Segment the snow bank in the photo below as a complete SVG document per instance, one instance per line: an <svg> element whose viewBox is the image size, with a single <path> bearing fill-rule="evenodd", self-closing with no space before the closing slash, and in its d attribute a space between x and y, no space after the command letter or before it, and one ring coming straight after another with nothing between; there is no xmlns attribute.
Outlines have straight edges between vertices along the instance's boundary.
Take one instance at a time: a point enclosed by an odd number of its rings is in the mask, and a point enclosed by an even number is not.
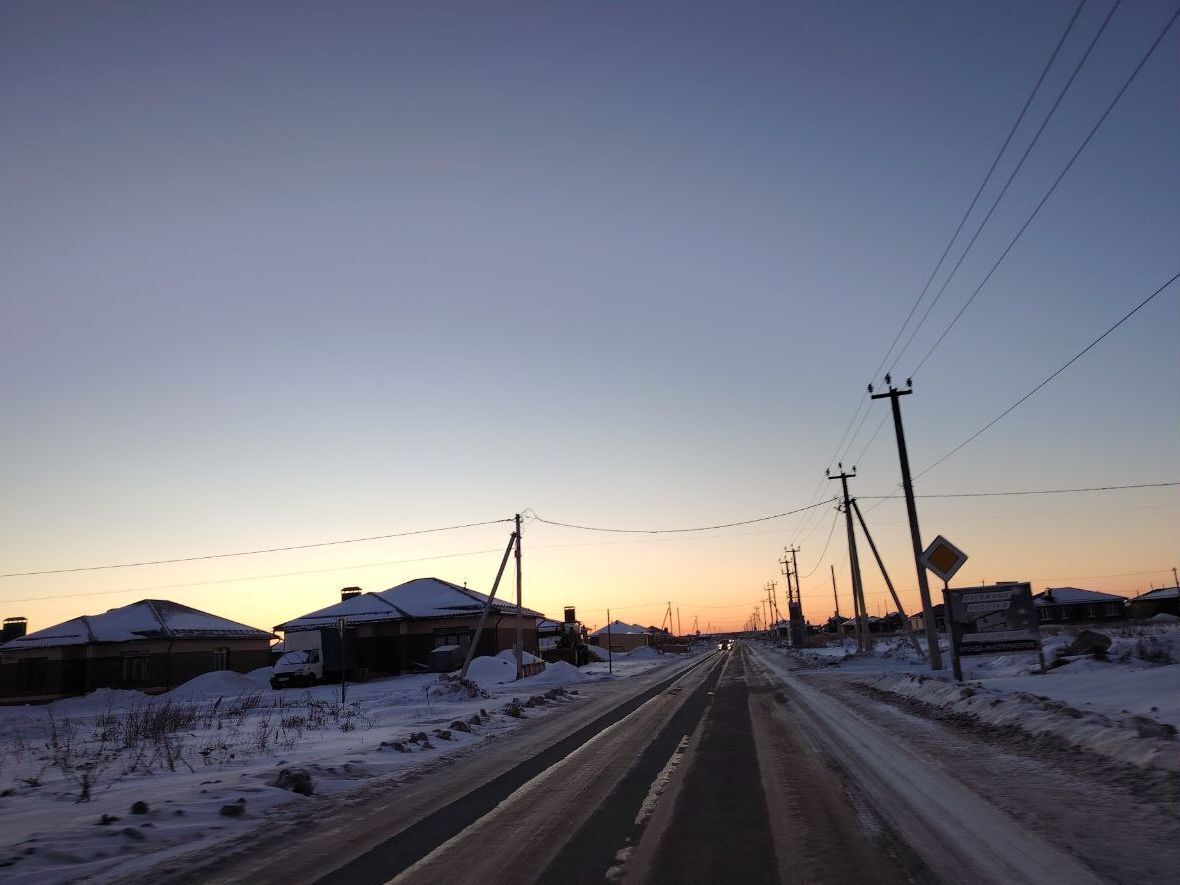
<svg viewBox="0 0 1180 885"><path fill-rule="evenodd" d="M623 653L614 653L613 657L616 659L623 658L628 661L635 661L654 660L659 658L660 654L656 650L649 646L641 646L629 652Z"/></svg>
<svg viewBox="0 0 1180 885"><path fill-rule="evenodd" d="M1115 759L1141 766L1180 771L1180 758L1174 738L1162 737L1168 726L1152 718L1128 713L1112 716L1095 711L1081 709L1063 701L1025 691L1007 691L986 687L980 682L964 684L922 675L883 674L872 683L879 690L920 701L942 709L968 715L988 725L1015 727L1035 736L1051 736ZM1165 674L1171 683L1176 683L1180 668L1160 668L1177 672ZM1047 682L1051 677L1027 677Z"/></svg>
<svg viewBox="0 0 1180 885"><path fill-rule="evenodd" d="M214 671L198 676L165 694L169 697L177 699L215 698L224 696L245 694L260 691L263 686L255 679L248 675L230 671Z"/></svg>
<svg viewBox="0 0 1180 885"><path fill-rule="evenodd" d="M473 659L468 669L467 678L480 685L491 685L508 683L516 680L516 663L514 657L504 658L501 654L494 657L483 656Z"/></svg>
<svg viewBox="0 0 1180 885"><path fill-rule="evenodd" d="M46 706L56 716L84 717L102 715L109 711L138 705L148 697L140 691L102 688L82 697L68 698L50 703Z"/></svg>
<svg viewBox="0 0 1180 885"><path fill-rule="evenodd" d="M565 661L559 661L548 664L542 672L521 681L530 685L564 685L592 681L592 677L584 673L576 667Z"/></svg>
<svg viewBox="0 0 1180 885"><path fill-rule="evenodd" d="M246 674L247 677L265 686L269 686L270 680L274 673L274 666L267 666L251 671Z"/></svg>
<svg viewBox="0 0 1180 885"><path fill-rule="evenodd" d="M498 653L495 657L501 659L511 661L514 668L516 659L515 651L511 649L507 649ZM523 663L527 664L537 662L541 660L527 652L522 652Z"/></svg>

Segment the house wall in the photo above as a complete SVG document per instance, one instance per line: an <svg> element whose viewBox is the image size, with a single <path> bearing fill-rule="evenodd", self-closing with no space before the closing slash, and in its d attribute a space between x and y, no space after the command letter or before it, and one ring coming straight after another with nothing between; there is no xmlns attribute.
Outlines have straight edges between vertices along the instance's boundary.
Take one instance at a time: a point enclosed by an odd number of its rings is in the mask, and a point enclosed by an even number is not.
<svg viewBox="0 0 1180 885"><path fill-rule="evenodd" d="M439 645L456 644L469 644L478 622L478 616L390 621L356 625L356 664L375 675L422 671L429 666L429 653ZM481 636L475 655L494 655L501 651L515 647L515 617L508 614L502 616L494 614L489 617ZM525 651L540 656L535 617L525 617L523 635Z"/></svg>
<svg viewBox="0 0 1180 885"><path fill-rule="evenodd" d="M611 651L625 653L650 644L650 635L645 633L611 633L609 637L609 644ZM604 649L608 648L608 637L605 633L590 638L591 643Z"/></svg>
<svg viewBox="0 0 1180 885"><path fill-rule="evenodd" d="M0 703L35 702L82 694L104 687L132 689L150 693L165 691L204 673L222 669L244 673L269 664L269 639L236 637L165 640L156 639L119 643L99 643L53 648L29 648L0 654Z"/></svg>
<svg viewBox="0 0 1180 885"><path fill-rule="evenodd" d="M1097 603L1055 604L1037 605L1039 623L1047 623L1099 622L1103 621L1124 620L1127 616L1126 606L1120 602L1101 602Z"/></svg>

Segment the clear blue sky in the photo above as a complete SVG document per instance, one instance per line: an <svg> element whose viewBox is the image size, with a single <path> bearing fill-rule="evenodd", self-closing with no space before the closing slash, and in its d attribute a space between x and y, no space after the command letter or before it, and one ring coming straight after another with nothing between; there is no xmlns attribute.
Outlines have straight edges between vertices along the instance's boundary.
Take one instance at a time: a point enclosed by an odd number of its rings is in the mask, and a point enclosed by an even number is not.
<svg viewBox="0 0 1180 885"><path fill-rule="evenodd" d="M28 3L0 1L0 482L0 560L6 572L219 552L499 518L529 506L550 519L620 526L684 526L739 520L807 504L854 407L1077 4L1067 2L727 3ZM916 469L972 433L1180 268L1180 30L1173 30L1013 252L920 375L905 408ZM1172 289L1015 414L921 481L926 492L1044 488L1180 480L1177 384L1180 296ZM741 623L786 541L803 539L804 594L826 599L829 560L847 589L842 530L819 560L832 513L810 522L787 521L646 544L530 526L529 598L551 611L570 601L601 625L607 604L631 620L659 621L659 600L674 599L706 620ZM497 554L342 571L345 566L492 549L505 540L496 529L198 565L0 581L0 615L28 614L33 628L152 594L268 626L328 602L343 583L377 589L426 573L487 586ZM1041 579L1133 592L1169 578L1180 536L1175 490L1047 499L930 502L922 508L925 533L944 532L972 554L971 579ZM977 284L1173 12L1173 2L1125 0L997 213L898 368L904 376ZM1111 5L1090 0L1019 135L1021 149ZM896 453L883 432L860 461L859 493L889 493L897 481ZM893 501L873 511L896 574L911 585L902 508ZM316 575L144 592L139 588L304 570ZM876 411L849 454L855 458L877 423Z"/></svg>

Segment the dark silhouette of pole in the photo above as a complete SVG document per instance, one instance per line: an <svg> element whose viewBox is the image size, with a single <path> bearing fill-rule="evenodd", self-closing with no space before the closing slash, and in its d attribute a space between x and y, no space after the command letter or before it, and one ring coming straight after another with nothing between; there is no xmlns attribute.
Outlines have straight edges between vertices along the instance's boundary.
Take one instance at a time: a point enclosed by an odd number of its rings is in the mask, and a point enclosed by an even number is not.
<svg viewBox="0 0 1180 885"><path fill-rule="evenodd" d="M901 396L912 394L911 382L907 379L907 388L903 390L893 387L891 377L887 374L884 379L889 388L888 393L872 394L872 384L868 389L872 399L888 398L891 402L903 486L906 502L915 564L931 666L934 671L944 669L926 571L921 562L921 555L923 551L906 444L899 401Z"/></svg>
<svg viewBox="0 0 1180 885"><path fill-rule="evenodd" d="M847 479L856 476L855 466L851 474L843 470L842 463L837 465L841 473L832 476L829 471L825 471L830 480L839 479L842 484L842 488L851 574L853 589L854 603L858 609L857 614L857 629L858 651L867 651L870 644L859 562L857 551Z"/></svg>
<svg viewBox="0 0 1180 885"><path fill-rule="evenodd" d="M524 672L523 651L523 618L522 595L522 561L521 538L521 514L515 514L515 523L516 544L515 548L517 612L516 617L516 648L517 680L523 678Z"/></svg>
<svg viewBox="0 0 1180 885"><path fill-rule="evenodd" d="M853 498L851 503L887 586L901 618L903 629L907 638L920 658L923 654L911 627L909 620L901 603L881 557L857 503L857 499Z"/></svg>

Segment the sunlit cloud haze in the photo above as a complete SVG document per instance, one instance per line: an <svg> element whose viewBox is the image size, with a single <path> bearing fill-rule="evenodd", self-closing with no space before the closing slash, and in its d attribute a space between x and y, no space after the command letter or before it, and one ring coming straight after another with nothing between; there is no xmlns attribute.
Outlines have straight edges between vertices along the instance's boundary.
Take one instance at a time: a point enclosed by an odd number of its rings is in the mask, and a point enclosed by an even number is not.
<svg viewBox="0 0 1180 885"><path fill-rule="evenodd" d="M550 520L616 528L678 528L737 522L807 506L871 377L1076 7L1076 2L718 3L24 3L0 1L0 368L1 572L22 572L277 547L500 519L528 510ZM914 469L923 469L998 414L1180 269L1180 46L1174 30L1148 62L1060 186L915 381L903 407ZM918 481L919 493L1070 488L1180 480L1177 381L1178 290L1170 289L1004 421ZM845 614L851 610L843 524L827 505L816 513L691 535L618 535L525 524L525 602L554 614L571 603L591 626L616 616L657 625L669 600L685 625L736 628L750 615L787 542L799 543L805 613L815 622L831 614L833 564ZM148 596L169 598L264 627L332 602L345 584L375 590L427 574L487 589L511 527L504 525L199 563L0 579L0 616L28 615L32 629ZM920 500L924 535L945 534L971 554L964 580L1021 580L1134 593L1171 580L1180 532L1176 487L1040 497ZM1170 3L1124 2L989 224L897 368L904 378L982 279L1173 13ZM890 426L868 443L887 407L878 401L849 450L855 494L891 495L900 475ZM867 517L908 607L917 600L903 504L864 500ZM1110 6L1087 4L1016 141L1022 150ZM885 602L884 583L863 553L870 610Z"/></svg>

